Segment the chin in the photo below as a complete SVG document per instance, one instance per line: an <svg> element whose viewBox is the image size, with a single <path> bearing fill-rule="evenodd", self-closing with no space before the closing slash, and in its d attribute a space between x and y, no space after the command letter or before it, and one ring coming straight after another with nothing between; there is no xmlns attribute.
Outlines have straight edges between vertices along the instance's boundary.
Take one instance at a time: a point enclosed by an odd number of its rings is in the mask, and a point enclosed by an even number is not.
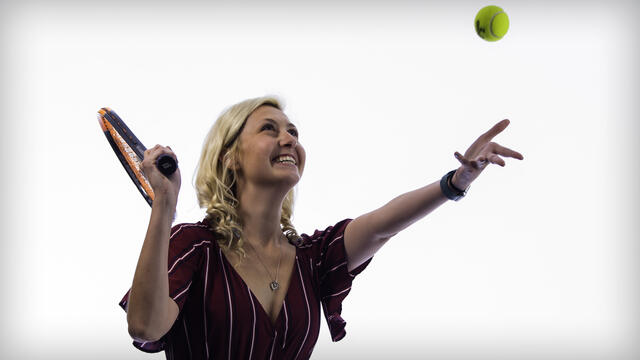
<svg viewBox="0 0 640 360"><path fill-rule="evenodd" d="M292 188L298 184L301 178L302 177L298 176L294 178L292 177L287 177L286 182L290 188Z"/></svg>

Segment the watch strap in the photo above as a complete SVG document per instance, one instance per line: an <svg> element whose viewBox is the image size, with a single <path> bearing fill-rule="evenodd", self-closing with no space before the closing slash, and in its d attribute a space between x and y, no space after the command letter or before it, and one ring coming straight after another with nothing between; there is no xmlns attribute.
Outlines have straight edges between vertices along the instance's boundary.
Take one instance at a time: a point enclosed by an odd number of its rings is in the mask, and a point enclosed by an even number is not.
<svg viewBox="0 0 640 360"><path fill-rule="evenodd" d="M443 193L448 199L452 200L457 201L464 197L468 191L469 187L467 189L463 190L458 189L451 183L451 179L456 170L452 170L443 176L440 182L440 186Z"/></svg>

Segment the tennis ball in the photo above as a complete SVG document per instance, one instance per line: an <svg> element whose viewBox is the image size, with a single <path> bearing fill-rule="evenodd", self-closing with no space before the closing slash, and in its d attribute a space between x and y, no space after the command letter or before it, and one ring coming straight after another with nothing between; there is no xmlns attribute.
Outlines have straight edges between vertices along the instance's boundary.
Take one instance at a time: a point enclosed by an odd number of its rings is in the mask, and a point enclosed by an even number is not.
<svg viewBox="0 0 640 360"><path fill-rule="evenodd" d="M485 40L490 41L498 41L507 33L509 26L509 20L507 14L499 6L485 6L478 12L475 18L475 29L478 35Z"/></svg>

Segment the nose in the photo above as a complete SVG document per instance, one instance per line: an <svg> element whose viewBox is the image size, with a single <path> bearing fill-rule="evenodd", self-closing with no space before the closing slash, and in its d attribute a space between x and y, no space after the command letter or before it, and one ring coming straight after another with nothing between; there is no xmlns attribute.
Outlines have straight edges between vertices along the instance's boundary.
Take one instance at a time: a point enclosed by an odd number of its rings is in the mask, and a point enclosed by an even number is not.
<svg viewBox="0 0 640 360"><path fill-rule="evenodd" d="M281 146L289 146L293 148L297 145L297 138L291 134L287 131L284 132L285 135L280 137L280 142Z"/></svg>

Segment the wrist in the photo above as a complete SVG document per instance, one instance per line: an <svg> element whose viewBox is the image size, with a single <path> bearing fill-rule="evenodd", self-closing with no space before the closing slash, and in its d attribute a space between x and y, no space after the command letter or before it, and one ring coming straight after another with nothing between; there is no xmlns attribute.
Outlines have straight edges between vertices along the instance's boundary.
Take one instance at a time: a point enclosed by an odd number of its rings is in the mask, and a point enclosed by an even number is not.
<svg viewBox="0 0 640 360"><path fill-rule="evenodd" d="M468 186L464 190L458 189L452 184L452 179L456 172L456 170L452 170L443 176L440 182L440 187L443 193L448 199L452 200L457 201L464 197L468 190Z"/></svg>
<svg viewBox="0 0 640 360"><path fill-rule="evenodd" d="M450 179L450 180L449 184L456 190L459 192L463 192L464 190L468 188L468 185L461 184L458 177L458 171L455 171L453 175Z"/></svg>
<svg viewBox="0 0 640 360"><path fill-rule="evenodd" d="M177 204L177 200L172 196L168 194L159 193L155 193L155 198L154 196L152 208L155 208L159 210L175 212Z"/></svg>

